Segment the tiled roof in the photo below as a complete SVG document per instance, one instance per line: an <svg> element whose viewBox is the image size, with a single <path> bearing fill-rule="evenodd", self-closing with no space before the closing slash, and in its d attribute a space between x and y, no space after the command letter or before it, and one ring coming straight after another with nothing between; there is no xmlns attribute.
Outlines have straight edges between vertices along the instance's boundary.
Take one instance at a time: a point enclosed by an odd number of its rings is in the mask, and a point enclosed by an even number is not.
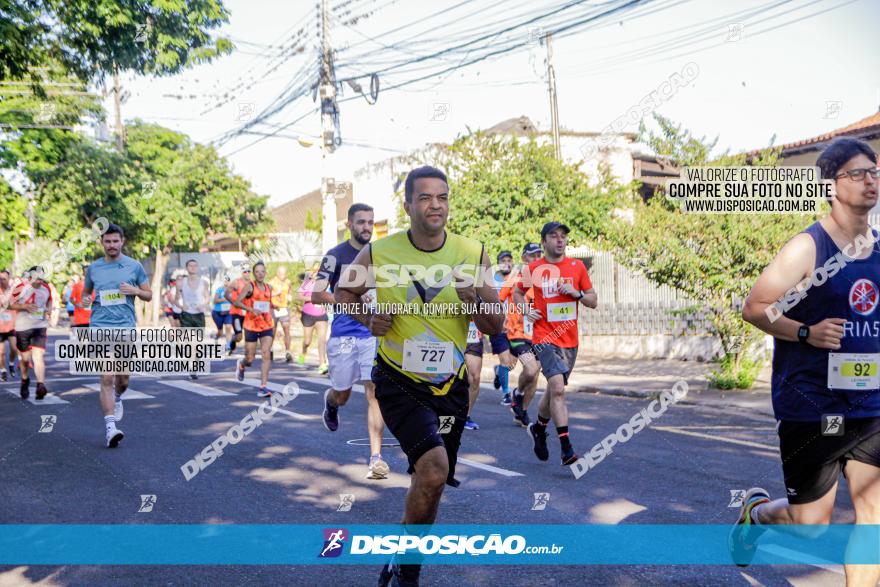
<svg viewBox="0 0 880 587"><path fill-rule="evenodd" d="M308 212L311 211L313 219L320 219L322 212L321 195L319 190L314 190L306 194L272 209L268 213L274 218L276 226L275 230L280 233L300 232L304 230Z"/></svg>
<svg viewBox="0 0 880 587"><path fill-rule="evenodd" d="M880 134L880 111L849 125L818 136L786 144L781 146L783 152L790 151L801 150L807 147L818 146L835 138L843 136L862 136L867 134L876 133Z"/></svg>

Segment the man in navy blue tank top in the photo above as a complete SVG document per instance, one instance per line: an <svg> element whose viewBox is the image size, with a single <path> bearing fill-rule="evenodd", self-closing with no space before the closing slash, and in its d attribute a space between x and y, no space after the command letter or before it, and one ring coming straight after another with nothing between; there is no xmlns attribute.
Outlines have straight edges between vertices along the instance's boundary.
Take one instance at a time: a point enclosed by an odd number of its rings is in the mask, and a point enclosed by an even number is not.
<svg viewBox="0 0 880 587"><path fill-rule="evenodd" d="M362 383L368 405L368 431L370 452L367 479L386 479L391 469L381 455L384 422L375 394L375 387L370 376L376 354L376 339L366 327L347 313L337 312L334 317L327 346L331 387L325 391L322 418L326 429L334 433L339 427L339 408L347 403L354 384ZM336 288L344 269L351 264L361 249L371 241L374 225L374 212L372 207L362 203L355 203L348 209L346 225L352 237L328 251L323 258L311 299L314 304L335 304L333 292ZM361 302L368 303L375 298L375 291L370 291Z"/></svg>
<svg viewBox="0 0 880 587"><path fill-rule="evenodd" d="M736 563L744 567L754 558L756 540L768 524L830 524L840 475L845 475L859 524L880 524L880 310L880 246L876 242L876 233L868 224L868 213L878 202L877 155L867 143L846 137L829 145L817 160L823 179L832 180L836 192L829 214L790 240L760 276L746 300L742 318L774 337L772 392L787 497L771 501L767 491L756 487L748 491L732 534L730 546ZM878 584L880 567L872 565L846 565L847 584Z"/></svg>

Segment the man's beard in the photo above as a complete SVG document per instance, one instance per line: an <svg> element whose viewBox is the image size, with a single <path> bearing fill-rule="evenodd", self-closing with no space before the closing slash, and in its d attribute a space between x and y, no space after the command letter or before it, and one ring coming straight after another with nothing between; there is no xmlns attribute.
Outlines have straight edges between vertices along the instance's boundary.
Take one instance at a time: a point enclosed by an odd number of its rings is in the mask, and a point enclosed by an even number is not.
<svg viewBox="0 0 880 587"><path fill-rule="evenodd" d="M365 245L369 243L372 235L370 234L366 236L362 234L355 234L354 237L357 242L362 245Z"/></svg>

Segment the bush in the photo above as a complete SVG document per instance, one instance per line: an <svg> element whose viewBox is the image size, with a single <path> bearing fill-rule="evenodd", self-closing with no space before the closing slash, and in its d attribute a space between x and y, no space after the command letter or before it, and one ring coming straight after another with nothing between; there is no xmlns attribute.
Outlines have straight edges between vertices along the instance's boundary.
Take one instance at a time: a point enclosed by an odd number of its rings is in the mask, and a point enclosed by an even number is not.
<svg viewBox="0 0 880 587"><path fill-rule="evenodd" d="M747 358L742 358L737 368L733 359L733 355L728 355L720 361L719 368L713 371L709 374L709 380L711 385L719 389L750 389L761 368L762 364L761 360L755 360Z"/></svg>

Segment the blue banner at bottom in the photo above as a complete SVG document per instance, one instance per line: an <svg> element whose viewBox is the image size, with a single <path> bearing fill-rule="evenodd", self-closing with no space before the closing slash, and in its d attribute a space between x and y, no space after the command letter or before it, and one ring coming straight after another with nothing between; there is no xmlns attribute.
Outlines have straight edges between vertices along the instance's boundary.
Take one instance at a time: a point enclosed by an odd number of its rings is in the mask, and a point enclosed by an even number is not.
<svg viewBox="0 0 880 587"><path fill-rule="evenodd" d="M729 565L735 561L756 564L880 564L880 525L760 526L732 536L730 525L454 525L410 526L392 525L0 525L0 565L240 565L383 564L393 556L398 562L427 564L608 565Z"/></svg>

